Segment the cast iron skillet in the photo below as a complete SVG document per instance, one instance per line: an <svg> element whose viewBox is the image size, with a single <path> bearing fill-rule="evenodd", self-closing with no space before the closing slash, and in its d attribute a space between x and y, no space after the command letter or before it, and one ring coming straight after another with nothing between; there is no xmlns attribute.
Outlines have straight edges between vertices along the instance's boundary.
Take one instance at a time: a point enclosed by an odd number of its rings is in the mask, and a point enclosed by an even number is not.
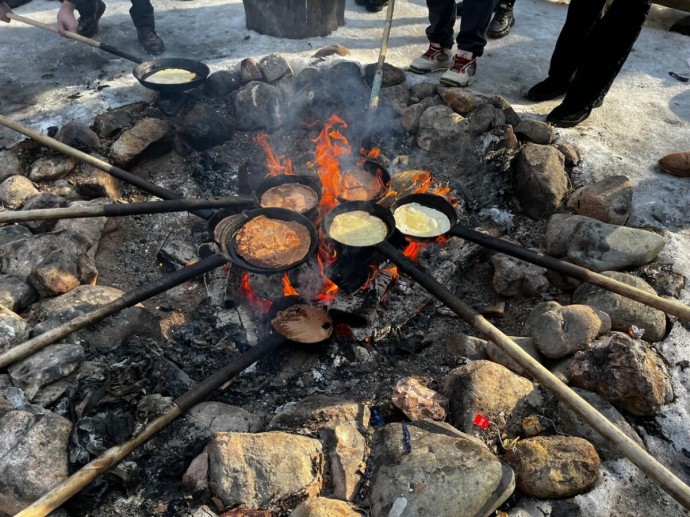
<svg viewBox="0 0 690 517"><path fill-rule="evenodd" d="M287 271L305 262L314 252L318 245L318 236L317 231L312 222L304 216L290 210L281 208L260 208L243 212L234 216L229 217L221 221L215 231L214 236L224 254L235 264L245 270L261 274L275 274ZM236 235L240 228L249 221L261 215L274 219L297 222L306 228L309 233L310 241L308 251L304 257L298 261L278 268L270 268L258 266L244 259L237 251Z"/></svg>
<svg viewBox="0 0 690 517"><path fill-rule="evenodd" d="M432 241L445 233L452 233L452 228L456 225L458 217L454 207L444 197L434 194L422 193L404 196L397 200L391 207L391 211L394 215L396 209L407 204L414 203L431 208L439 211L447 217L449 221L451 229L447 232L440 232L436 235L429 237L420 237L402 233L407 237L417 242L425 242ZM399 229L395 228L401 233Z"/></svg>
<svg viewBox="0 0 690 517"><path fill-rule="evenodd" d="M352 246L344 244L331 236L330 231L331 226L335 217L341 214L354 211L363 211L368 213L384 222L387 228L386 236L380 242L388 240L391 236L395 229L395 221L390 210L371 201L350 201L338 205L327 214L322 224L322 228L329 239L341 246L357 250L371 250L377 245L365 246Z"/></svg>
<svg viewBox="0 0 690 517"><path fill-rule="evenodd" d="M387 169L379 163L370 159L366 159L359 167L366 172L375 177L380 175L381 182L383 187L379 193L368 202L376 202L382 199L387 193L390 187L391 178ZM347 203L353 201L338 196L339 201Z"/></svg>
<svg viewBox="0 0 690 517"><path fill-rule="evenodd" d="M280 335L292 345L296 345L304 349L312 349L326 342L331 338L333 331L333 323L325 309L313 305L306 302L299 296L285 296L272 302L268 314L269 323L273 332ZM309 305L319 313L324 322L321 326L327 333L327 337L320 341L302 341L283 334L275 327L273 323L279 312L290 308L298 304Z"/></svg>
<svg viewBox="0 0 690 517"><path fill-rule="evenodd" d="M195 88L203 84L210 72L208 66L201 62L184 58L162 58L143 62L138 59L139 64L133 69L133 75L144 87L164 93L168 93L179 92ZM160 84L148 81L147 78L160 70L175 68L187 70L196 74L196 78L188 82L173 84Z"/></svg>

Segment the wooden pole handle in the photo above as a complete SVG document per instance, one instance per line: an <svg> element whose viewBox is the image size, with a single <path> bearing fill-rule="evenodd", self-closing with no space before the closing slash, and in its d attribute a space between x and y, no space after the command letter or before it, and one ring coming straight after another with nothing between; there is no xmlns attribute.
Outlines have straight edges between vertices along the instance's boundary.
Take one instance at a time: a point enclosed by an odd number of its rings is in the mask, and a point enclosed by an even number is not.
<svg viewBox="0 0 690 517"><path fill-rule="evenodd" d="M51 25L40 22L39 21L12 13L8 13L7 17L13 20L52 32L59 34L57 28ZM101 43L90 38L85 37L73 32L65 31L64 33L64 37L85 43L96 48L101 48Z"/></svg>

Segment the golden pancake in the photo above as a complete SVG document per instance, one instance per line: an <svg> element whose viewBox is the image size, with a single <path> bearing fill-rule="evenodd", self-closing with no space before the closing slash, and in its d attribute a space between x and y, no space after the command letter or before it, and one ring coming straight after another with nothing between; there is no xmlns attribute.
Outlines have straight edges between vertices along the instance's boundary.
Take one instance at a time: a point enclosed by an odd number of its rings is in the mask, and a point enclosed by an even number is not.
<svg viewBox="0 0 690 517"><path fill-rule="evenodd" d="M262 194L260 201L261 206L265 208L273 207L284 208L300 213L307 212L316 206L318 199L316 192L308 186L297 183L287 183L270 188Z"/></svg>
<svg viewBox="0 0 690 517"><path fill-rule="evenodd" d="M357 210L335 215L328 231L330 237L339 242L346 245L359 247L370 246L374 245L386 239L388 231L386 223L381 219L365 211Z"/></svg>
<svg viewBox="0 0 690 517"><path fill-rule="evenodd" d="M295 221L288 221L273 219L261 215L252 219L242 226L235 236L236 248L239 255L252 265L267 269L277 269L293 265L305 258L309 251L311 242L309 230L303 225Z"/></svg>

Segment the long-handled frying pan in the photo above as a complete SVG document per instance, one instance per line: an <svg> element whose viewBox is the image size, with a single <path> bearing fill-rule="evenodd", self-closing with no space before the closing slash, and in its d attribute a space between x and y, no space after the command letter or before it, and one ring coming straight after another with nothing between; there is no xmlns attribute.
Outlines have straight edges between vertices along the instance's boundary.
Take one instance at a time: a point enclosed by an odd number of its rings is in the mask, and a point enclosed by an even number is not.
<svg viewBox="0 0 690 517"><path fill-rule="evenodd" d="M196 88L204 82L210 73L208 66L201 62L184 58L164 58L145 61L145 60L111 46L66 30L65 37L81 42L131 61L137 64L133 71L133 75L144 87L164 93L174 93ZM150 81L149 78L155 73L167 69L182 69L194 74L194 78L189 81L172 84L163 84ZM58 32L56 27L13 13L6 14L10 19L52 32Z"/></svg>
<svg viewBox="0 0 690 517"><path fill-rule="evenodd" d="M357 218L364 211L370 218L359 218L360 233L367 238L363 241L398 266L399 270L413 279L456 314L483 334L528 372L535 380L548 389L584 419L596 431L615 446L628 459L638 467L685 508L690 510L690 488L598 411L526 352L516 343L430 275L419 269L387 240L395 230L395 222L390 212L382 212L383 207L372 203L344 203L335 208L333 216L329 214L324 221L324 230L328 237L344 245L348 244L342 240L349 240L358 237L349 232L353 226L346 227L342 234L335 235L330 231L337 226L337 218L358 211ZM369 238L372 234L378 235L379 239Z"/></svg>

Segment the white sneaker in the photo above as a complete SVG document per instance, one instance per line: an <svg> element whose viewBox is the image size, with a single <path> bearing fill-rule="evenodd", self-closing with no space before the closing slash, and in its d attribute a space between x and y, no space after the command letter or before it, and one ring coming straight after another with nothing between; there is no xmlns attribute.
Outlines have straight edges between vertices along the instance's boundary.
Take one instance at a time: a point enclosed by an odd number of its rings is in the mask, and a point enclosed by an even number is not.
<svg viewBox="0 0 690 517"><path fill-rule="evenodd" d="M457 86L464 87L472 84L477 69L476 59L471 52L459 50L453 58L452 66L441 76L440 83L447 86Z"/></svg>
<svg viewBox="0 0 690 517"><path fill-rule="evenodd" d="M443 48L431 42L426 52L419 57L413 60L410 66L411 71L419 74L423 74L443 70L447 70L452 62L452 50Z"/></svg>

